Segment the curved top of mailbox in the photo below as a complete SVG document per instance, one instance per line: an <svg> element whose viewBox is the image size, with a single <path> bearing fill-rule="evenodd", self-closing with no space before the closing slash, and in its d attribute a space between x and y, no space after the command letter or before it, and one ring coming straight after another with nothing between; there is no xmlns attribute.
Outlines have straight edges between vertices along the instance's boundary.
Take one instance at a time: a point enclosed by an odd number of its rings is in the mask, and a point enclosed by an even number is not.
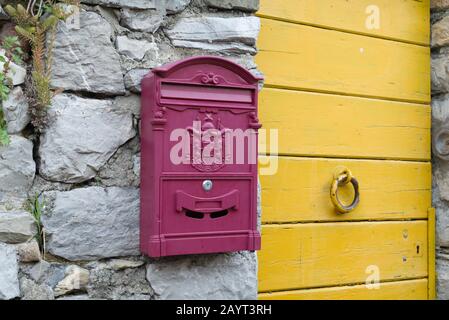
<svg viewBox="0 0 449 320"><path fill-rule="evenodd" d="M196 65L213 65L224 68L238 75L248 83L251 84L257 83L259 80L263 80L263 76L257 76L248 71L248 70L233 62L224 58L213 56L196 56L177 61L172 63L167 64L163 66L152 69L152 73L158 75L162 77L167 77L171 74L188 67Z"/></svg>

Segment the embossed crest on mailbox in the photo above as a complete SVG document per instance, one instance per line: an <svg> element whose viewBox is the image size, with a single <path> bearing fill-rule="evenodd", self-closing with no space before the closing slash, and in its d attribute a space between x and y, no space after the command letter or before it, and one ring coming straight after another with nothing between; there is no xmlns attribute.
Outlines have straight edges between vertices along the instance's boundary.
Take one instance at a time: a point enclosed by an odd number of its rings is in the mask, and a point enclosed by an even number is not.
<svg viewBox="0 0 449 320"><path fill-rule="evenodd" d="M141 153L141 251L152 257L260 249L260 235L257 229L257 132L260 127L257 114L259 78L234 63L222 58L205 56L190 58L154 69L142 80Z"/></svg>

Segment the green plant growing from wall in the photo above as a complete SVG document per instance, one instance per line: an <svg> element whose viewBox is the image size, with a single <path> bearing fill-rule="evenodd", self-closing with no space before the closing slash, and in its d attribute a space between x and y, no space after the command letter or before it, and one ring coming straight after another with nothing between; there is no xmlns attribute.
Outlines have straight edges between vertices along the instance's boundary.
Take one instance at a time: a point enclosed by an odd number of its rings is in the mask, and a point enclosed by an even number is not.
<svg viewBox="0 0 449 320"><path fill-rule="evenodd" d="M23 59L23 53L19 39L17 36L6 36L3 40L1 44L1 48L6 51L5 52L5 56L11 61L17 64L22 64L23 62L22 57ZM7 64L8 64L9 67L9 61Z"/></svg>
<svg viewBox="0 0 449 320"><path fill-rule="evenodd" d="M0 104L0 146L4 146L9 144L10 140L7 131L7 124L5 118L4 120L4 115L2 106ZM1 101L5 101L8 97L10 89L9 88L6 84L7 80L5 73L1 72L0 75L0 97ZM0 61L4 60L0 55Z"/></svg>
<svg viewBox="0 0 449 320"><path fill-rule="evenodd" d="M44 256L45 250L45 237L44 230L41 219L42 219L42 215L43 211L44 201L40 199L39 195L36 194L33 198L28 200L28 203L27 208L33 217L35 221L37 231L35 237L38 243L42 253Z"/></svg>
<svg viewBox="0 0 449 320"><path fill-rule="evenodd" d="M3 55L0 55L0 63L3 65L0 74L0 100L1 104L8 99L11 87L13 86L12 81L8 76L10 69L10 65L11 61L18 64L22 63L23 52L20 46L20 42L17 36L6 36L1 42L0 46L2 50ZM0 146L9 145L9 137L7 131L7 124L4 118L3 108L0 105Z"/></svg>
<svg viewBox="0 0 449 320"><path fill-rule="evenodd" d="M6 5L4 9L10 16L16 24L15 29L19 36L28 42L31 46L32 66L31 76L32 82L28 92L33 93L29 96L31 104L32 123L38 131L42 129L45 124L46 109L51 103L51 99L53 95L50 84L51 78L52 53L56 34L56 28L59 21L67 19L73 12L67 9L62 5L66 4L79 5L79 0L28 0L14 5L10 4Z"/></svg>

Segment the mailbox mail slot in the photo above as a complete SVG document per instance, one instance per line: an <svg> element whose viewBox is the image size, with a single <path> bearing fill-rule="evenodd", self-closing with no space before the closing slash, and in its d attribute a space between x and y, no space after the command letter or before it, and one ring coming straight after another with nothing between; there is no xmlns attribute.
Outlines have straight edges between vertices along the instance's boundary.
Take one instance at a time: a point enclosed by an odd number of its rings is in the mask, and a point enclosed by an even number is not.
<svg viewBox="0 0 449 320"><path fill-rule="evenodd" d="M142 80L141 163L141 252L153 257L189 254L210 253L260 249L260 235L257 229L257 132L260 127L257 114L258 83L260 79L238 65L223 58L206 56L190 58L154 69Z"/></svg>

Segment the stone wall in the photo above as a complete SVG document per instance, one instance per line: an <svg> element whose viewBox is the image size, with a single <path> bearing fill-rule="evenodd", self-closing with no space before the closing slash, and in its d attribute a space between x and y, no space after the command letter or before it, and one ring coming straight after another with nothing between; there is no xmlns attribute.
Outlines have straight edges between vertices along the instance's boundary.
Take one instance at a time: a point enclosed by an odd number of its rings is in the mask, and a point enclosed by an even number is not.
<svg viewBox="0 0 449 320"><path fill-rule="evenodd" d="M30 123L30 113L24 93L26 66L14 65L14 90L3 106L11 138L11 144L0 149L0 299L255 299L257 291L257 263L255 253L249 252L168 258L155 260L143 257L139 252L139 168L140 80L151 68L189 56L209 54L225 56L256 73L256 66L253 60L260 22L253 14L258 9L258 0L83 0L79 16L79 28L69 23L59 23L54 50L52 87L60 89L48 111L48 126L39 134ZM43 205L42 223L45 231L45 255L41 256L35 236L36 226L27 204L37 194ZM7 15L0 9L1 34L6 34L10 28Z"/></svg>
<svg viewBox="0 0 449 320"><path fill-rule="evenodd" d="M439 299L449 299L449 147L449 62L449 1L445 0L432 0L431 4L432 8L431 21L432 79L432 113L433 157L432 161L433 169L433 205L436 210L436 219L437 227L436 231L437 279L437 294Z"/></svg>

